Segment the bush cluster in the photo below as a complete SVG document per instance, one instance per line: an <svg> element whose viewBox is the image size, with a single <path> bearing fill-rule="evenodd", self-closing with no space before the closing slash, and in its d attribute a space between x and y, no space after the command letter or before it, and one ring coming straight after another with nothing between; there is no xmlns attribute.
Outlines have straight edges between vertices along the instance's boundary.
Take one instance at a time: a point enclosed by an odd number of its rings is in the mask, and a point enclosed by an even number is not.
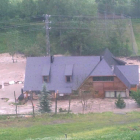
<svg viewBox="0 0 140 140"><path fill-rule="evenodd" d="M121 109L124 108L125 108L126 104L120 95L120 93L115 103L116 106Z"/></svg>

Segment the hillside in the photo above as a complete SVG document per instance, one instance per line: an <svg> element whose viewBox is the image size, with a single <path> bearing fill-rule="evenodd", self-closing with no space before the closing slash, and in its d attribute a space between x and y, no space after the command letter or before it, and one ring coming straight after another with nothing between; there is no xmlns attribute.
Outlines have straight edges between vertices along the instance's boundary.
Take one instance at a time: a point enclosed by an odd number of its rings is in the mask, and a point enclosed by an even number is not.
<svg viewBox="0 0 140 140"><path fill-rule="evenodd" d="M45 26L50 30L50 32L51 54L79 55L99 55L105 48L109 48L114 55L118 56L128 56L137 54L137 49L133 33L129 16L133 18L139 18L140 13L139 6L140 5L139 1L129 0L121 1L115 0L111 1L97 0L71 0L67 1L57 0L7 0L1 0L0 7L0 14L1 18L0 27L0 53L9 52L13 55L16 52L25 54L27 56L42 56L46 55L46 47ZM135 20L133 22L134 31L136 35L136 39L139 47L139 36L137 28L139 22ZM48 21L46 25L42 22L45 20L45 14L52 15L48 17Z"/></svg>
<svg viewBox="0 0 140 140"><path fill-rule="evenodd" d="M37 24L25 22L19 22L13 21L15 22L10 22L6 24L5 22L0 23L1 30L0 37L0 53L10 52L13 53L22 53L26 54L27 52L27 55L30 50L34 50L35 46L40 43L41 40L42 42L42 38L46 36L42 34L46 33L45 32L44 28L43 30L44 23L37 23ZM42 46L43 48L43 45Z"/></svg>
<svg viewBox="0 0 140 140"><path fill-rule="evenodd" d="M136 41L138 48L138 55L140 55L140 19L133 19L132 22L134 32Z"/></svg>
<svg viewBox="0 0 140 140"><path fill-rule="evenodd" d="M139 126L140 120L140 113L138 112L133 112L125 114L126 113L115 114L108 112L104 113L100 113L82 114L69 114L47 115L36 116L36 118L14 118L8 119L8 117L1 116L0 119L0 126L1 124L0 133L0 139L3 140L24 140L22 139L31 140L40 140L65 139L65 135L67 135L67 138L70 139L83 140L87 139L98 140L130 140L128 139L135 140L139 140L140 134L140 124Z"/></svg>
<svg viewBox="0 0 140 140"><path fill-rule="evenodd" d="M55 18L54 17L50 20L54 23L50 25L51 29L50 32L50 36L51 54L64 54L69 55L67 54L76 55L98 55L107 47L116 55L124 56L128 56L132 54L133 49L132 47L132 43L129 19L117 19L113 21L109 19L105 21L103 19L97 20L97 18L93 19L91 18L89 22L84 19L79 24L79 19L76 18L75 20L69 19L69 23L65 22L65 18L60 26L58 21L54 21L59 17ZM37 56L46 54L46 43L45 22L10 22L6 24L2 23L1 28L2 32L0 34L0 53L11 52L11 54L18 53L22 53L28 56ZM134 24L133 26L139 26Z"/></svg>

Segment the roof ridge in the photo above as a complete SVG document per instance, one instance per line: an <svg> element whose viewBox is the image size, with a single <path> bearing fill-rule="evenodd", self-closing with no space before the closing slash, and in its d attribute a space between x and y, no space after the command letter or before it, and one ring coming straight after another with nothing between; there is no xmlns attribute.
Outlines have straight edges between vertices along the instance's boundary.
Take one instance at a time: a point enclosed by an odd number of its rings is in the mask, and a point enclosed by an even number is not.
<svg viewBox="0 0 140 140"><path fill-rule="evenodd" d="M126 64L126 62L122 60L121 60L118 58L114 56L111 57L116 61L120 61L122 63Z"/></svg>
<svg viewBox="0 0 140 140"><path fill-rule="evenodd" d="M92 55L90 56L53 56L56 57L101 57L99 56Z"/></svg>
<svg viewBox="0 0 140 140"><path fill-rule="evenodd" d="M99 65L105 64L106 65L106 69L110 72L112 73L109 75L113 75L114 74L110 66L104 58L100 61L100 62L98 66L94 69L95 70L91 72L95 73L93 72L97 70L96 69L100 70L98 68ZM94 74L90 76L96 76ZM107 72L105 71L104 71L105 73ZM101 68L100 67L100 69L101 69ZM98 76L98 75L97 74L97 76Z"/></svg>
<svg viewBox="0 0 140 140"><path fill-rule="evenodd" d="M89 74L85 79L83 82L78 88L79 89L89 77L91 74L93 72L103 59L100 61L99 59L99 62L97 64Z"/></svg>
<svg viewBox="0 0 140 140"><path fill-rule="evenodd" d="M107 61L103 58L105 62L106 62L109 67L110 67L110 66Z"/></svg>

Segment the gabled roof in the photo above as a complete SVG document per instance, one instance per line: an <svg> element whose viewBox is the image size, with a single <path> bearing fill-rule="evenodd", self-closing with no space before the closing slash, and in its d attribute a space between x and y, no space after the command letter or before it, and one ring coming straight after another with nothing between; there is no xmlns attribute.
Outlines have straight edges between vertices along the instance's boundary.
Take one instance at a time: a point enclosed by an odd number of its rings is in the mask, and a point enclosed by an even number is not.
<svg viewBox="0 0 140 140"><path fill-rule="evenodd" d="M44 65L50 64L50 57L28 57L27 60L25 74L24 89L22 90L26 89L25 90L27 89L27 91L31 90L35 91L41 88L42 88L42 73Z"/></svg>
<svg viewBox="0 0 140 140"><path fill-rule="evenodd" d="M119 65L123 65L128 64L122 60L119 59L113 56L112 57Z"/></svg>
<svg viewBox="0 0 140 140"><path fill-rule="evenodd" d="M47 89L50 90L58 90L59 92L67 94L67 93L71 93L71 90L76 90L83 82L95 67L98 63L100 61L100 57L98 56L62 56L60 57L54 57L54 62L52 63L50 63L50 58L48 57L31 57L27 58L26 70L24 86L24 91L28 91L30 90L35 91L42 90L42 83L43 85L42 78L42 72L44 65L48 66L49 64L51 68L50 72L50 76L49 83L47 83ZM67 65L73 65L72 76L72 82L68 83L65 80L65 69Z"/></svg>
<svg viewBox="0 0 140 140"><path fill-rule="evenodd" d="M139 74L138 69L139 69L137 65L127 65L125 66L116 66L114 70L114 71L116 75L129 89L134 85L138 85L139 83Z"/></svg>
<svg viewBox="0 0 140 140"><path fill-rule="evenodd" d="M112 53L111 53L107 48L101 61L100 56L60 56L62 57L55 56L54 59L53 63L50 62L50 57L29 57L27 58L26 69L24 85L24 91L41 91L42 89L43 83L42 76L48 76L50 75L49 81L47 84L47 89L51 91L59 91L59 93L70 94L73 90L77 90L89 76L112 76L116 75L129 89L134 85L139 84L138 66L124 66L125 63L114 57ZM66 76L71 76L71 82L66 82ZM112 68L114 68L114 72L113 70ZM118 66L121 65L123 66Z"/></svg>
<svg viewBox="0 0 140 140"><path fill-rule="evenodd" d="M106 48L104 53L103 56L103 57L110 66L115 65L113 66L118 65L123 65L127 64L123 61L118 59L110 52L108 48Z"/></svg>
<svg viewBox="0 0 140 140"><path fill-rule="evenodd" d="M90 76L110 76L114 75L113 72L110 67L105 60L106 59L102 59L101 61L96 67L93 71Z"/></svg>

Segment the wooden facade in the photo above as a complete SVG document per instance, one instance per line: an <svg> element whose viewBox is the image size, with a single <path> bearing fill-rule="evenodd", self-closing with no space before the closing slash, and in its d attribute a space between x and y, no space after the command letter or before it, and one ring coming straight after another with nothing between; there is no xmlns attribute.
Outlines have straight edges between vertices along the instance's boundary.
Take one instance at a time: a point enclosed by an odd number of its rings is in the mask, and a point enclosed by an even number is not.
<svg viewBox="0 0 140 140"><path fill-rule="evenodd" d="M137 91L138 88L137 85L136 86L131 88L130 90L133 91Z"/></svg>
<svg viewBox="0 0 140 140"><path fill-rule="evenodd" d="M114 75L114 80L112 81L93 81L93 77L89 77L83 84L80 88L80 90L85 91L90 91L94 98L105 98L105 92L108 91L123 91L125 92L127 88L121 80L120 82L120 79L115 76Z"/></svg>

